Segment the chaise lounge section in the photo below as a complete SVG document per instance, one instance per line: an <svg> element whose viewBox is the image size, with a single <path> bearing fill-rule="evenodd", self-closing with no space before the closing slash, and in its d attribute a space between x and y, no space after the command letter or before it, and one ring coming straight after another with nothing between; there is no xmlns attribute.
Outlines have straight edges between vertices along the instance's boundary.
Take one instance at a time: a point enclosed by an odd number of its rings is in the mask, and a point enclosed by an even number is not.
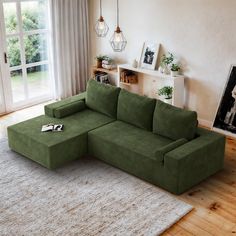
<svg viewBox="0 0 236 236"><path fill-rule="evenodd" d="M197 112L188 111L174 107L157 100L130 93L125 90L108 85L101 84L93 80L89 80L86 93L45 106L45 115L8 127L9 146L13 150L35 161L48 168L53 169L61 166L70 161L78 159L89 154L105 162L176 194L181 194L201 181L223 168L225 144L225 136L197 127ZM42 125L49 123L64 123L64 132L44 133L40 131Z"/></svg>

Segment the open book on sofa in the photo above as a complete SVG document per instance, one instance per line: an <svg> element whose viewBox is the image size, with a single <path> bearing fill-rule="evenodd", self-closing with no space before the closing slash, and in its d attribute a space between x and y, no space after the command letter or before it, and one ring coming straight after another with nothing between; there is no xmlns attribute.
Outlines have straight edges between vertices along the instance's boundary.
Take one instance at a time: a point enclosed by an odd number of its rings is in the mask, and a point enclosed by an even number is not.
<svg viewBox="0 0 236 236"><path fill-rule="evenodd" d="M43 125L41 131L44 132L50 132L59 131L63 131L64 125L62 124L45 124L47 125Z"/></svg>

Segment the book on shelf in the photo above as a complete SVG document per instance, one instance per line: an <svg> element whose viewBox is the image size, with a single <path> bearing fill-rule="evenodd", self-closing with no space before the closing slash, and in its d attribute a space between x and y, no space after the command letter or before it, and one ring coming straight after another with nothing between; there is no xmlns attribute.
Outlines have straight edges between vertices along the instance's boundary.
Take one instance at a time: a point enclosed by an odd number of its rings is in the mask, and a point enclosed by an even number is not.
<svg viewBox="0 0 236 236"><path fill-rule="evenodd" d="M109 81L109 77L107 73L105 72L96 72L95 75L95 80L98 82L107 84L111 83Z"/></svg>

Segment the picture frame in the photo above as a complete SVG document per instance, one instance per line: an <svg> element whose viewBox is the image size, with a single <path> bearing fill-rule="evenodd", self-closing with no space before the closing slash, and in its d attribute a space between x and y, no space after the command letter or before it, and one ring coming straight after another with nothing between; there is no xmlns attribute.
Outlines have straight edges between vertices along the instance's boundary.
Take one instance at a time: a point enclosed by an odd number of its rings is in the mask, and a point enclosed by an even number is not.
<svg viewBox="0 0 236 236"><path fill-rule="evenodd" d="M155 70L158 56L159 52L160 44L158 43L148 42L144 42L140 59L140 68L148 69L153 70Z"/></svg>
<svg viewBox="0 0 236 236"><path fill-rule="evenodd" d="M226 84L222 94L221 99L218 106L212 128L214 130L229 136L236 137L236 65L231 65L230 70Z"/></svg>

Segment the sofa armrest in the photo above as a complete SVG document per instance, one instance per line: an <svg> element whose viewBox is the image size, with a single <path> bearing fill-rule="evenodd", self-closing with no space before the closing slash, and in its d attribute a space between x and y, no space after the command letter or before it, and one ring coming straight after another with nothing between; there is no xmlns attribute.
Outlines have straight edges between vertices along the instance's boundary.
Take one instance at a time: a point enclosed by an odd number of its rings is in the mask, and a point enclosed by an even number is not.
<svg viewBox="0 0 236 236"><path fill-rule="evenodd" d="M84 92L79 94L62 100L54 103L49 104L44 107L45 115L52 117L56 117L55 112L55 111L64 106L64 107L72 105L72 106L76 106L76 103L77 105L79 101L84 101L84 105L85 104L86 92ZM58 112L57 113L58 115Z"/></svg>
<svg viewBox="0 0 236 236"><path fill-rule="evenodd" d="M55 109L54 112L54 116L57 118L62 118L73 114L81 111L85 109L86 108L85 101L81 100L80 101L74 102L60 107Z"/></svg>
<svg viewBox="0 0 236 236"><path fill-rule="evenodd" d="M199 183L199 182L223 168L225 148L225 136L214 132L199 128L198 129L198 137L191 141L167 153L164 157L164 168L170 173L178 179L179 183L179 187L178 189L179 193L183 192L195 184Z"/></svg>
<svg viewBox="0 0 236 236"><path fill-rule="evenodd" d="M155 158L160 162L164 162L164 158L165 154L166 154L171 151L188 142L188 140L184 138L180 138L182 139L179 139L175 141L174 141L167 145L157 149L155 153Z"/></svg>

